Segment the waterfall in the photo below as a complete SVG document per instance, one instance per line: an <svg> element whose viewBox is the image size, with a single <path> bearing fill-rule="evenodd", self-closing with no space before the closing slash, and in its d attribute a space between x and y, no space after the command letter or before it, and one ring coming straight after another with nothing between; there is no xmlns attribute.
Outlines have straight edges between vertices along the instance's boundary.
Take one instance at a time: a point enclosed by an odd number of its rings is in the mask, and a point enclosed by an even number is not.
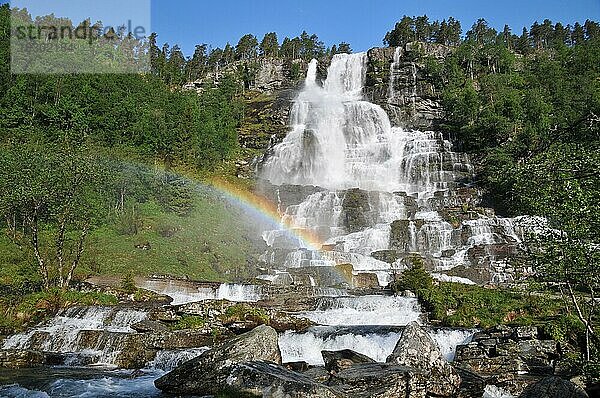
<svg viewBox="0 0 600 398"><path fill-rule="evenodd" d="M225 300L237 302L255 302L261 299L262 293L260 286L236 284L222 284L217 287L210 286L196 285L184 281L162 280L148 280L143 283L141 287L159 294L168 296L172 298L172 305L177 305L207 300Z"/></svg>
<svg viewBox="0 0 600 398"><path fill-rule="evenodd" d="M379 362L385 362L387 357L391 354L401 335L401 330L375 327L371 328L336 328L317 326L301 332L286 331L279 337L279 346L281 351L283 362L292 362L303 361L316 366L324 364L321 351L326 350L335 351L345 349L350 349L365 355ZM453 361L456 345L469 343L474 331L462 330L437 329L427 331L436 343L447 360Z"/></svg>
<svg viewBox="0 0 600 398"><path fill-rule="evenodd" d="M65 310L43 324L26 332L8 337L3 344L3 349L29 349L57 353L81 353L85 356L91 357L96 363L112 364L120 352L120 348L127 335L135 332L130 326L147 318L147 311L132 309L122 309L107 307L74 307Z"/></svg>
<svg viewBox="0 0 600 398"><path fill-rule="evenodd" d="M399 62L402 51L402 47L396 47L394 51L393 60L390 66L390 74L388 92L388 102L391 102L395 96L395 82L396 68Z"/></svg>
<svg viewBox="0 0 600 398"><path fill-rule="evenodd" d="M391 296L364 296L360 297L347 297L325 298L319 299L317 309L313 311L300 313L299 316L307 318L318 324L331 326L348 325L394 325L401 326L418 320L421 315L421 310L416 299L410 298Z"/></svg>
<svg viewBox="0 0 600 398"><path fill-rule="evenodd" d="M169 371L186 362L199 356L208 350L208 347L202 347L200 348L174 350L163 350L157 353L155 359L148 364L148 368Z"/></svg>
<svg viewBox="0 0 600 398"><path fill-rule="evenodd" d="M305 86L294 103L291 114L291 131L282 142L274 147L272 155L265 161L262 171L264 178L277 185L282 184L313 185L333 190L355 188L383 192L417 192L423 194L447 188L447 183L456 180L456 174L451 170L446 170L441 166L449 160L459 164L466 163L465 159L448 151L449 144L437 133L429 132L405 131L391 125L388 116L380 106L362 100L366 69L366 53L335 55L328 70L328 76L322 88L316 84L316 61L311 62Z"/></svg>
<svg viewBox="0 0 600 398"><path fill-rule="evenodd" d="M289 133L282 142L274 146L262 165L261 176L275 186L286 185L314 186L324 189L306 196L283 209L281 197L282 191L276 190L282 222L297 230L308 231L324 243L324 250L313 251L281 229L263 232L264 241L273 251L262 259L280 271L310 267L328 267L351 264L353 276L373 273L382 287L388 284L392 273L405 268L401 259L416 252L425 258L441 279L473 283L467 279L454 276L448 279L441 274L459 266L489 264L492 281L511 280L507 273L506 256L510 248L495 250L501 245L519 245L522 234L515 225L515 220L495 217L492 212L472 212L479 200L461 196L475 173L467 155L454 152L451 143L438 131L408 131L391 125L389 117L381 107L363 99L368 58L366 53L353 54L337 54L332 58L324 85L317 84L317 61L311 60L303 89L298 95L291 109ZM393 98L402 49L396 47L390 69L389 96ZM412 88L413 111L417 94L417 66L413 62L406 78ZM390 257L385 254L391 250L397 252ZM394 221L404 221L393 229ZM390 259L388 264L378 258Z"/></svg>

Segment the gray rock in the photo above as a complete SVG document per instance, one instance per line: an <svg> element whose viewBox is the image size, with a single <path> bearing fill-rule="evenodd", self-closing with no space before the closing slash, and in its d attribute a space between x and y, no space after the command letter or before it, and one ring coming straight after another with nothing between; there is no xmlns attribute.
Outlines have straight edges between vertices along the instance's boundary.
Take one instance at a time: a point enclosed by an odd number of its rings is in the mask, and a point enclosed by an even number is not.
<svg viewBox="0 0 600 398"><path fill-rule="evenodd" d="M278 345L278 333L269 326L261 325L251 331L223 343L204 353L200 356L183 364L164 376L155 381L156 387L168 393L199 395L208 395L215 394L227 387L227 380L230 375L233 365L243 362L263 360L277 363L281 363L281 356Z"/></svg>
<svg viewBox="0 0 600 398"><path fill-rule="evenodd" d="M461 379L457 372L444 358L437 345L431 338L416 322L411 322L404 330L401 337L392 353L387 359L387 363L411 367L424 371L430 374L426 384L428 393L438 396L452 396L457 392L460 385Z"/></svg>
<svg viewBox="0 0 600 398"><path fill-rule="evenodd" d="M546 377L538 382L527 387L520 396L520 398L588 398L588 394L582 389L571 382L557 377Z"/></svg>
<svg viewBox="0 0 600 398"><path fill-rule="evenodd" d="M334 398L339 396L330 388L314 381L310 378L299 373L291 371L277 364L263 361L254 361L237 364L232 367L226 380L228 389L232 391L252 394L266 398Z"/></svg>
<svg viewBox="0 0 600 398"><path fill-rule="evenodd" d="M166 332L170 330L164 323L157 321L145 320L132 325L131 328L136 331L141 333L152 332Z"/></svg>
<svg viewBox="0 0 600 398"><path fill-rule="evenodd" d="M427 372L422 371L412 368L401 366L376 363L370 363L366 364L358 364L333 375L328 385L344 397L361 398L393 398L397 397L410 398L425 398L427 395L427 380L429 376Z"/></svg>
<svg viewBox="0 0 600 398"><path fill-rule="evenodd" d="M375 361L367 356L348 349L337 351L321 351L325 364L325 369L331 373L337 373L354 365L362 363L374 363Z"/></svg>

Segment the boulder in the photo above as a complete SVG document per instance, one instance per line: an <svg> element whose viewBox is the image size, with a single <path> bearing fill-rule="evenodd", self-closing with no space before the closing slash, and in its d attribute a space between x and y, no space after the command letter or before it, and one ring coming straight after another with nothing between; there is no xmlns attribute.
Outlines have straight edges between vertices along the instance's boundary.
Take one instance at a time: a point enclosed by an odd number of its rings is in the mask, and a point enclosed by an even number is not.
<svg viewBox="0 0 600 398"><path fill-rule="evenodd" d="M367 356L348 349L337 351L322 351L321 353L323 357L325 365L325 369L330 373L337 373L354 365L362 363L374 363L375 361Z"/></svg>
<svg viewBox="0 0 600 398"><path fill-rule="evenodd" d="M520 398L588 398L588 394L582 389L571 382L557 377L546 377L538 382L527 387L520 396Z"/></svg>
<svg viewBox="0 0 600 398"><path fill-rule="evenodd" d="M397 397L410 398L425 398L427 393L427 380L429 376L426 372L417 369L394 365L375 363L362 363L345 369L340 372L333 375L328 385L343 397L362 398L393 398Z"/></svg>
<svg viewBox="0 0 600 398"><path fill-rule="evenodd" d="M388 357L386 362L418 369L427 372L430 376L427 381L427 389L428 393L438 396L453 396L458 390L461 382L461 378L452 366L446 361L437 345L431 338L416 322L411 322L404 330L401 337L393 351Z"/></svg>
<svg viewBox="0 0 600 398"><path fill-rule="evenodd" d="M226 379L228 391L251 394L268 398L278 398L282 397L291 398L334 398L339 396L330 388L314 381L310 378L299 373L291 371L280 365L274 363L262 361L253 361L234 365L230 370Z"/></svg>
<svg viewBox="0 0 600 398"><path fill-rule="evenodd" d="M251 331L236 337L212 348L196 358L183 364L154 382L156 387L167 393L198 395L210 395L215 394L227 387L227 380L230 375L232 367L237 363L263 360L277 363L281 363L281 356L278 345L278 333L269 326L261 325Z"/></svg>

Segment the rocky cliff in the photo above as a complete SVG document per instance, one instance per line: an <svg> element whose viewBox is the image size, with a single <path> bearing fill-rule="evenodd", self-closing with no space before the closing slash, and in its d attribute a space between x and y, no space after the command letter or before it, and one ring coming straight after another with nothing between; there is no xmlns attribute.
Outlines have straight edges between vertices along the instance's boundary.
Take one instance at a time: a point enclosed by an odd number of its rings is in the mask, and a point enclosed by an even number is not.
<svg viewBox="0 0 600 398"><path fill-rule="evenodd" d="M272 147L283 139L289 130L288 122L290 110L298 91L302 88L308 67L308 62L304 60L288 60L272 58L263 58L252 61L238 61L226 67L209 73L203 79L186 84L184 89L201 91L206 84L219 84L223 77L231 73L238 76L240 86L243 87L246 106L244 118L239 130L240 146L246 150L237 162L237 173L239 177L253 178L256 164L255 158L259 158ZM443 60L451 51L451 47L430 43L410 43L403 47L374 48L368 51L367 62L367 73L364 92L365 99L382 107L388 114L393 125L400 126L406 129L435 130L444 115L440 97L427 73L426 59ZM317 71L317 82L322 83L326 78L331 59L320 59Z"/></svg>
<svg viewBox="0 0 600 398"><path fill-rule="evenodd" d="M368 65L365 95L368 100L381 106L388 114L393 125L400 126L409 129L429 130L434 129L441 120L444 114L439 95L427 72L426 63L427 59L443 60L451 51L450 47L432 43L409 43L404 47L374 48L368 51Z"/></svg>

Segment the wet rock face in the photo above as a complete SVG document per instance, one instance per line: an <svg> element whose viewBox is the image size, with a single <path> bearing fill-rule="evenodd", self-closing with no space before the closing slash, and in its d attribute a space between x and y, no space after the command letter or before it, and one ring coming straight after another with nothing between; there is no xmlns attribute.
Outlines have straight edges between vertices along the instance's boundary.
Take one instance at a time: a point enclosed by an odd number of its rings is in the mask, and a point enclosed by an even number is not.
<svg viewBox="0 0 600 398"><path fill-rule="evenodd" d="M349 233L357 232L362 230L373 224L373 220L370 219L369 214L371 210L369 196L367 191L356 189L352 189L345 192L344 199L343 198L342 206L344 213L344 226Z"/></svg>
<svg viewBox="0 0 600 398"><path fill-rule="evenodd" d="M432 43L409 43L403 48L373 48L368 53L368 67L365 94L369 100L381 106L388 113L393 124L399 125L409 129L434 129L445 115L440 100L440 95L426 72L425 56L441 61L452 51L449 47Z"/></svg>
<svg viewBox="0 0 600 398"><path fill-rule="evenodd" d="M343 370L347 369L357 364L366 363L374 363L374 360L364 355L348 349L344 350L338 351L321 351L325 364L325 369L331 373L338 373Z"/></svg>
<svg viewBox="0 0 600 398"><path fill-rule="evenodd" d="M45 362L45 358L42 352L31 350L0 350L0 368L16 369L31 368L42 366Z"/></svg>
<svg viewBox="0 0 600 398"><path fill-rule="evenodd" d="M428 392L437 396L451 396L457 392L461 381L460 376L444 358L437 345L431 338L416 322L411 322L404 330L401 337L393 351L387 359L387 363L392 363L398 365L406 366L422 370L431 374L426 383Z"/></svg>
<svg viewBox="0 0 600 398"><path fill-rule="evenodd" d="M213 348L197 358L187 362L154 382L156 387L167 393L208 395L215 394L227 387L227 382L233 366L238 363L261 360L281 363L281 356L278 345L278 335L274 328L263 325Z"/></svg>
<svg viewBox="0 0 600 398"><path fill-rule="evenodd" d="M427 380L428 376L426 372L411 368L400 366L375 363L369 364L360 364L341 371L333 376L329 384L333 388L340 393L340 397L367 398L391 398L396 397L419 398L425 398L427 395Z"/></svg>

